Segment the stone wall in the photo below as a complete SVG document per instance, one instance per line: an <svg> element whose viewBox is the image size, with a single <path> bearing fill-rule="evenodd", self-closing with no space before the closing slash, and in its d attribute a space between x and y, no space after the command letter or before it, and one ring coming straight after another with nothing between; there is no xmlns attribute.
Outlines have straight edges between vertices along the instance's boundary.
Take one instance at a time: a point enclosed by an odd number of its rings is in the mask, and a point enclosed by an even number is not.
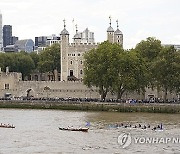
<svg viewBox="0 0 180 154"><path fill-rule="evenodd" d="M71 81L22 81L21 73L11 72L12 73L6 72L1 72L0 75L0 97L5 97L3 96L7 93L11 93L14 97L28 96L39 97L61 97L65 98L69 97L84 98L100 98L98 91L99 90L95 87L91 88L91 89L87 87L80 81L75 81L77 82ZM163 98L163 91L159 92L156 91L158 90L146 89L146 91L145 96L137 94L136 92L132 93L125 93L122 98L125 99L144 99L144 98L148 99L152 96L156 98ZM167 98L171 99L179 97L174 93L168 93L168 97ZM108 93L107 98L116 98L116 94ZM5 88L5 84L7 84L10 86L7 88Z"/></svg>
<svg viewBox="0 0 180 154"><path fill-rule="evenodd" d="M5 93L10 93L15 97L27 96L28 93L33 96L38 98L39 97L62 97L67 98L67 97L86 98L100 98L98 91L98 89L94 87L93 88L89 88L85 86L82 82L78 81L75 82L71 81L65 81L67 82L59 81L23 81L11 82L11 81L7 83L9 83L11 88L8 89L0 88L0 97L3 97ZM132 98L141 98L140 95L130 93L132 94L126 94L122 97L125 99ZM110 93L108 93L107 98L116 98L116 95L114 95Z"/></svg>
<svg viewBox="0 0 180 154"><path fill-rule="evenodd" d="M5 71L7 72L0 72L0 89L6 89L4 88L9 89L13 89L17 86L17 82L22 80L22 74L20 73L15 72L11 72ZM6 88L5 86L6 84Z"/></svg>

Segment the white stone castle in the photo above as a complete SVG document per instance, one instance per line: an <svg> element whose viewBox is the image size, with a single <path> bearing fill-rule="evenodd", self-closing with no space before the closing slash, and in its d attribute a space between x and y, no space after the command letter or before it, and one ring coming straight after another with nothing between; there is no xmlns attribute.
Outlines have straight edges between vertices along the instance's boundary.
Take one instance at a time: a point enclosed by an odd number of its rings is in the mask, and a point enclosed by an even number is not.
<svg viewBox="0 0 180 154"><path fill-rule="evenodd" d="M64 22L64 29L62 30L60 36L61 34L61 81L67 81L69 77L74 77L79 80L81 80L83 77L83 60L84 62L83 54L88 51L94 48L97 48L98 45L99 44L94 42L94 33L89 31L88 29L80 33L79 33L77 29L77 24L76 27L76 33L73 38L73 43L69 43L69 33L66 29L65 19ZM123 46L123 35L121 31L119 29L118 21L116 21L117 23L117 28L115 32L111 25L111 17L110 20L110 25L107 30L107 40L112 43L117 43Z"/></svg>
<svg viewBox="0 0 180 154"><path fill-rule="evenodd" d="M95 87L89 88L83 84L84 83L80 81L74 82L68 81L69 77L73 77L78 80L81 80L83 77L83 60L84 62L83 54L94 48L98 48L98 44L94 42L94 33L86 29L82 32L78 32L76 27L76 33L73 38L73 43L69 43L69 33L66 29L65 19L64 21L64 28L61 32L61 39L60 43L61 47L61 78L60 76L61 81L59 81L59 76L54 78L55 80L44 81L40 80L32 81L34 80L26 81L22 81L22 74L17 72L9 72L8 66L6 69L6 72L2 72L0 67L0 97L11 96L14 98L19 97L27 97L31 96L37 98L49 97L52 98L70 98L68 97L77 98L99 98L99 90ZM125 93L122 97L122 99L127 99L131 98L136 99L146 99L163 98L163 92L160 92L155 89L153 91L150 89L146 89L145 95L140 95L136 92L132 93ZM110 25L107 30L107 40L112 43L117 43L123 46L123 36L122 32L118 29L118 20L117 23L117 28L115 32L111 25L111 18L110 20ZM108 99L116 98L116 95L108 92L107 97ZM168 98L177 98L177 95L174 93L168 93Z"/></svg>

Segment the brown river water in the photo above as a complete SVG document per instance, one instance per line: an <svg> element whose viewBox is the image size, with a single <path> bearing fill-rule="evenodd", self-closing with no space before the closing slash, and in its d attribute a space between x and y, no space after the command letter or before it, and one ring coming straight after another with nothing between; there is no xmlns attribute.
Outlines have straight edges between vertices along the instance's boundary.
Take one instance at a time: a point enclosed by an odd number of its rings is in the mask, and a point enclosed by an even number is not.
<svg viewBox="0 0 180 154"><path fill-rule="evenodd" d="M13 124L17 127L15 129L5 128L0 128L0 154L67 154L71 154L75 153L80 154L107 154L113 153L118 154L130 154L135 153L142 154L180 154L180 114L164 114L142 113L126 113L104 112L89 112L73 111L51 110L36 110L14 109L0 109L0 123ZM90 123L88 132L76 132L59 130L58 127L65 127L72 126L76 128L85 126L88 121ZM137 124L145 125L150 124L151 128L146 129L129 127L127 128L122 127L118 128L114 126L121 123L131 125L133 126ZM155 131L151 130L152 126L156 126L161 123L163 124L163 131ZM125 138L121 137L125 135Z"/></svg>

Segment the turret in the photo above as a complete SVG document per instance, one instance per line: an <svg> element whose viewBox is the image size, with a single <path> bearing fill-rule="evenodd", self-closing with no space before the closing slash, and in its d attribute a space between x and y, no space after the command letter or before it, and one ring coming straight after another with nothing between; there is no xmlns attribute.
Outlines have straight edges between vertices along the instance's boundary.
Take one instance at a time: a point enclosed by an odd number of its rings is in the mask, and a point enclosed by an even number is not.
<svg viewBox="0 0 180 154"><path fill-rule="evenodd" d="M61 81L67 81L68 71L68 53L69 37L69 33L66 29L65 19L64 21L63 19L64 24L64 28L61 32L60 34L61 38L61 50L60 48L61 56Z"/></svg>
<svg viewBox="0 0 180 154"><path fill-rule="evenodd" d="M78 33L77 24L75 25L76 27L76 33L73 38L75 44L76 43L81 43L81 38L82 40L81 35L82 34Z"/></svg>
<svg viewBox="0 0 180 154"><path fill-rule="evenodd" d="M116 21L117 23L117 29L114 33L114 43L117 43L123 46L123 35L121 31L119 29L118 20Z"/></svg>
<svg viewBox="0 0 180 154"><path fill-rule="evenodd" d="M112 43L114 43L114 30L111 26L111 17L109 17L110 21L109 25L110 23L110 25L107 30L107 40Z"/></svg>

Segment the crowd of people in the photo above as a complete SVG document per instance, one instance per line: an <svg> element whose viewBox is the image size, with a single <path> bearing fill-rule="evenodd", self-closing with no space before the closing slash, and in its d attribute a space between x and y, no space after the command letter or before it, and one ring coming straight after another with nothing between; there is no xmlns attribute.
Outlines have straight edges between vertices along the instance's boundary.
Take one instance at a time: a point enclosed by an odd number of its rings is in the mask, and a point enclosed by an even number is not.
<svg viewBox="0 0 180 154"><path fill-rule="evenodd" d="M167 99L166 101L161 99L154 99L153 101L150 99L140 99L142 100L138 99L139 100L135 99L108 99L108 98L104 100L102 100L99 98L82 98L66 97L68 98L56 97L52 98L48 97L37 97L39 98L33 97L17 97L9 98L1 97L0 100L16 100L29 101L33 100L31 101L48 101L65 102L69 102L67 101L72 102L107 102L112 103L110 102L115 103L127 103L131 104L142 103L180 103L180 99Z"/></svg>
<svg viewBox="0 0 180 154"><path fill-rule="evenodd" d="M133 124L135 125L129 124L119 123L121 124L115 123L117 124L113 124L109 125L109 128L137 128L144 129L159 130L163 130L163 126L162 123L157 125L158 126L151 126L150 124L144 125L146 124L143 125L139 123L140 124Z"/></svg>

